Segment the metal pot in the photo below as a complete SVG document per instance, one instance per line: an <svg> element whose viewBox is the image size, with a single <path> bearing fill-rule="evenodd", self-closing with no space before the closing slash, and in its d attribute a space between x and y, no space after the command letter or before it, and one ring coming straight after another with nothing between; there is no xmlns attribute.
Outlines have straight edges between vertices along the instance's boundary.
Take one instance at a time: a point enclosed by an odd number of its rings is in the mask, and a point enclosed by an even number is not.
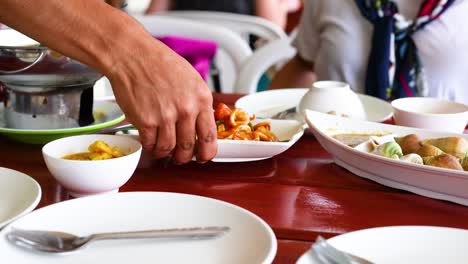
<svg viewBox="0 0 468 264"><path fill-rule="evenodd" d="M34 92L68 88L68 87L81 86L86 84L91 86L103 75L88 66L77 61L62 55L26 37L17 31L10 29L2 29L0 32L0 82L2 82L11 89L27 92ZM12 42L12 46L7 44Z"/></svg>
<svg viewBox="0 0 468 264"><path fill-rule="evenodd" d="M54 92L37 92L35 93L12 90L7 88L4 103L4 115L6 124L8 128L23 129L57 129L78 127L91 124L94 120L92 113L93 104L92 89L87 86L83 86Z"/></svg>
<svg viewBox="0 0 468 264"><path fill-rule="evenodd" d="M0 82L4 83L6 94L4 101L5 108L4 112L6 124L9 128L28 129L48 129L67 128L87 125L93 121L92 114L92 88L94 84L102 75L88 66L58 53L40 44L13 29L1 29L0 34Z"/></svg>

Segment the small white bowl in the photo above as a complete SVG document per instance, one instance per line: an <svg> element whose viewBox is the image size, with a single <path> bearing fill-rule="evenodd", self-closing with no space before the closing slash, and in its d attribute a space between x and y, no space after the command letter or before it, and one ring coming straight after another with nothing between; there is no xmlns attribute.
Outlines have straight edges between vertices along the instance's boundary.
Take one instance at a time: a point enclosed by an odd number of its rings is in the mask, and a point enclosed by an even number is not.
<svg viewBox="0 0 468 264"><path fill-rule="evenodd" d="M442 131L459 133L463 133L468 121L468 106L463 104L447 100L427 97L407 97L392 101L392 105L394 114L394 122L398 125Z"/></svg>
<svg viewBox="0 0 468 264"><path fill-rule="evenodd" d="M127 182L134 172L141 156L142 148L141 143L130 137L114 135L81 135L62 138L48 143L42 149L43 156L46 164L50 172L59 183L68 190L70 195L77 197L95 194L117 192L120 187ZM88 161L70 160L63 159L64 156L71 154L88 151L88 146L97 140L101 140L111 146L117 147L125 156L117 158L105 160Z"/></svg>
<svg viewBox="0 0 468 264"><path fill-rule="evenodd" d="M351 90L350 86L346 83L335 81L319 81L314 83L307 93L302 98L300 101L297 109L299 113L304 113L306 109L325 113L334 113L341 116L341 115L364 120L367 117L362 103L357 94Z"/></svg>

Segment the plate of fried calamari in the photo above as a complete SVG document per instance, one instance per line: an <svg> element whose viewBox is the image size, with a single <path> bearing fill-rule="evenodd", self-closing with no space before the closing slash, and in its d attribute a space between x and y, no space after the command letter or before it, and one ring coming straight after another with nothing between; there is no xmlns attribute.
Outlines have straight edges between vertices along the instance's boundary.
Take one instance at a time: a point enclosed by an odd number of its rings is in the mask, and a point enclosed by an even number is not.
<svg viewBox="0 0 468 264"><path fill-rule="evenodd" d="M305 123L294 120L285 120L263 119L256 118L254 114L251 114L239 108L231 108L221 102L214 111L217 128L218 149L216 156L211 160L214 162L246 162L267 159L282 153L288 149L300 139L304 132ZM128 133L134 136L138 136L138 130L133 130Z"/></svg>
<svg viewBox="0 0 468 264"><path fill-rule="evenodd" d="M304 132L304 124L295 120L280 120L258 119L253 115L242 109L238 108L230 108L222 103L217 106L214 113L218 132L218 153L212 161L217 162L242 162L260 160L269 158L284 152L300 139Z"/></svg>
<svg viewBox="0 0 468 264"><path fill-rule="evenodd" d="M336 164L359 176L366 178L387 186L404 190L428 197L454 202L468 206L468 154L468 135L397 126L339 117L312 111L306 111L306 119L312 132L320 143L333 157Z"/></svg>

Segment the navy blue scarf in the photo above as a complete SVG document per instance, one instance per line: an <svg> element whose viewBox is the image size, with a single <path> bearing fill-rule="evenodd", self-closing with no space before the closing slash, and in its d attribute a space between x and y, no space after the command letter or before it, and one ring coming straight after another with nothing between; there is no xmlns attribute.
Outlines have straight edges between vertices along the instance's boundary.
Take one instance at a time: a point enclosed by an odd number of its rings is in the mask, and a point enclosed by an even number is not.
<svg viewBox="0 0 468 264"><path fill-rule="evenodd" d="M366 76L366 85L365 89L367 94L387 100L391 100L396 98L414 96L427 96L428 88L425 81L424 72L418 53L417 48L411 37L413 33L422 28L439 17L455 0L424 0L417 17L412 23L405 23L402 16L398 14L398 7L392 0L355 0L363 16L369 20L374 26L371 49ZM394 36L395 58L395 65L391 65L390 57L391 59L392 36ZM396 67L395 68L393 79L389 74L392 66Z"/></svg>

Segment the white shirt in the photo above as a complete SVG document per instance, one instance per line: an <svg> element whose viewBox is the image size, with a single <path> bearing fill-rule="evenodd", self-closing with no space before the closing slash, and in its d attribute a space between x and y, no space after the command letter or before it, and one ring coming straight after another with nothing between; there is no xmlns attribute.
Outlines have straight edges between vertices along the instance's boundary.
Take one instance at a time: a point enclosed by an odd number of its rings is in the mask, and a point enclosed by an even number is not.
<svg viewBox="0 0 468 264"><path fill-rule="evenodd" d="M306 0L302 17L300 22L298 34L294 42L300 56L304 59L314 63L314 70L319 80L335 80L348 82L356 92L365 93L365 78L371 45L373 26L361 13L354 0ZM443 98L468 104L468 0L456 0L437 20L433 21L413 35L413 39L418 49L426 73L426 77L429 85L429 96ZM423 0L396 0L400 13L408 19L415 19Z"/></svg>

